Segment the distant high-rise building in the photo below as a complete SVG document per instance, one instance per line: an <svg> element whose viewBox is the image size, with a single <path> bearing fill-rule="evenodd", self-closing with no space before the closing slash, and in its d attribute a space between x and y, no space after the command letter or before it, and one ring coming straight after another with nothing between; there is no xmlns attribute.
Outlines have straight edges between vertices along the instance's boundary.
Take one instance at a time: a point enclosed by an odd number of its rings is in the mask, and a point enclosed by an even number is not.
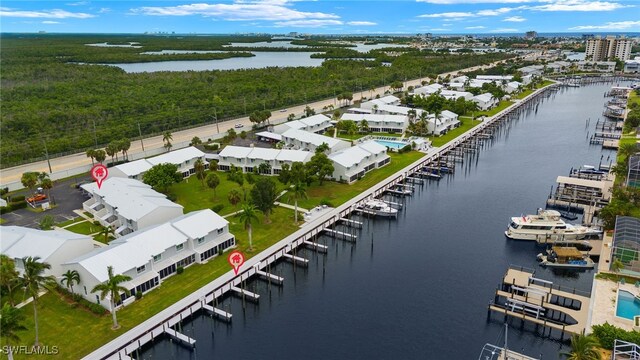
<svg viewBox="0 0 640 360"><path fill-rule="evenodd" d="M598 61L610 61L616 58L622 60L626 60L630 58L632 44L632 40L622 37L618 38L614 36L608 36L605 38L597 37L586 40L586 48L585 57L587 60Z"/></svg>
<svg viewBox="0 0 640 360"><path fill-rule="evenodd" d="M593 34L582 34L582 39L584 40L591 39L592 39L596 36Z"/></svg>
<svg viewBox="0 0 640 360"><path fill-rule="evenodd" d="M525 39L533 39L537 38L538 34L536 31L527 31L525 34Z"/></svg>

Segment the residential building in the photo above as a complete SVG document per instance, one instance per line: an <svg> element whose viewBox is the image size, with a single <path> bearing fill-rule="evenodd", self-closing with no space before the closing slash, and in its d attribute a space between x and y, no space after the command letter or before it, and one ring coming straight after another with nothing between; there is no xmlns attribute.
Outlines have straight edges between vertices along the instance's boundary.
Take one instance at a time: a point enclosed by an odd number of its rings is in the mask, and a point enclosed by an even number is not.
<svg viewBox="0 0 640 360"><path fill-rule="evenodd" d="M403 133L406 129L409 121L408 116L402 115L374 114L356 114L344 113L341 118L341 120L348 120L353 121L359 124L364 120L366 120L371 132L399 133Z"/></svg>
<svg viewBox="0 0 640 360"><path fill-rule="evenodd" d="M640 188L640 153L636 153L635 155L630 155L629 159L627 179L627 186L632 187Z"/></svg>
<svg viewBox="0 0 640 360"><path fill-rule="evenodd" d="M169 221L122 237L109 243L109 245L72 259L62 265L63 270L77 270L80 276L80 283L74 287L74 291L90 301L95 302L109 309L109 298L101 300L98 293L90 292L95 286L108 280L107 268L112 265L114 274L128 275L132 280L120 284L130 290L130 295L121 294L123 300L116 305L125 305L133 301L138 292L144 293L160 285L165 278L176 273L179 268L184 268L196 263L204 263L213 257L235 245L235 237L229 232L228 221L208 209L189 213Z"/></svg>
<svg viewBox="0 0 640 360"><path fill-rule="evenodd" d="M447 99L451 99L456 100L459 98L463 98L466 100L470 100L473 98L473 94L469 92L462 91L446 90L442 90L439 94Z"/></svg>
<svg viewBox="0 0 640 360"><path fill-rule="evenodd" d="M537 38L538 37L538 33L535 31L527 31L525 34L524 38L528 40L532 40Z"/></svg>
<svg viewBox="0 0 640 360"><path fill-rule="evenodd" d="M479 75L475 77L478 80L486 80L502 82L504 81L507 82L511 81L514 77L511 75Z"/></svg>
<svg viewBox="0 0 640 360"><path fill-rule="evenodd" d="M259 170L261 174L268 175L276 175L280 174L283 165L288 164L290 168L293 162L307 163L315 153L307 151L284 149L280 150L248 147L233 146L229 145L222 150L219 155L218 169L222 171L229 171L232 165L238 167L244 172L254 172L255 169L260 167L260 164L265 163L269 165L268 170L263 169Z"/></svg>
<svg viewBox="0 0 640 360"><path fill-rule="evenodd" d="M634 59L630 60L625 60L624 71L626 73L639 73L640 71L640 57L635 57Z"/></svg>
<svg viewBox="0 0 640 360"><path fill-rule="evenodd" d="M515 81L511 81L504 85L503 88L505 92L510 94L516 92L520 89L523 84L519 82Z"/></svg>
<svg viewBox="0 0 640 360"><path fill-rule="evenodd" d="M195 173L194 165L197 160L202 160L205 166L208 167L208 163L205 159L205 153L194 147L188 147L182 149L176 150L150 158L137 160L118 165L109 169L109 175L112 177L129 178L131 179L142 180L143 174L155 165L169 163L176 165L183 178L188 177Z"/></svg>
<svg viewBox="0 0 640 360"><path fill-rule="evenodd" d="M618 259L624 266L619 272L635 276L640 276L640 219L632 216L617 216L615 226L611 253L610 266Z"/></svg>
<svg viewBox="0 0 640 360"><path fill-rule="evenodd" d="M23 257L39 257L41 262L45 262L51 264L51 269L45 270L44 275L52 275L58 278L64 273L62 264L74 258L90 252L94 249L93 239L88 236L75 233L65 230L39 230L18 226L0 226L0 253L8 256L13 259L17 270L21 273L24 271Z"/></svg>
<svg viewBox="0 0 640 360"><path fill-rule="evenodd" d="M450 81L448 85L449 88L454 89L459 91L464 90L467 85L469 81L469 77L462 75L464 76L459 76L452 79Z"/></svg>
<svg viewBox="0 0 640 360"><path fill-rule="evenodd" d="M397 97L392 95L387 95L375 100L382 102L386 105L395 105L397 106L401 104L401 100Z"/></svg>
<svg viewBox="0 0 640 360"><path fill-rule="evenodd" d="M479 109L484 111L489 109L495 105L497 104L498 100L494 98L493 94L488 93L484 93L473 97L472 101L473 101L477 104Z"/></svg>
<svg viewBox="0 0 640 360"><path fill-rule="evenodd" d="M382 167L390 162L390 158L387 154L387 148L384 146L374 141L368 141L352 147L330 154L328 158L332 160L334 167L334 172L331 179L342 182L351 183L357 180L363 176L368 172L376 168Z"/></svg>
<svg viewBox="0 0 640 360"><path fill-rule="evenodd" d="M329 152L333 152L350 147L349 143L341 140L297 129L290 129L282 133L283 140L287 149L302 150L314 152L317 147L325 143L329 146Z"/></svg>
<svg viewBox="0 0 640 360"><path fill-rule="evenodd" d="M154 225L160 224L183 215L183 207L167 199L166 195L157 192L147 185L137 180L132 179L112 177L105 180L99 189L95 182L82 185L80 187L92 197L83 203L83 209L93 215L95 220L99 221L104 226L113 227L116 236L121 236Z"/></svg>
<svg viewBox="0 0 640 360"><path fill-rule="evenodd" d="M427 96L442 90L444 89L444 86L440 84L436 83L424 86L415 88L413 92L415 93L413 94L418 94Z"/></svg>
<svg viewBox="0 0 640 360"><path fill-rule="evenodd" d="M590 61L581 61L577 63L577 67L579 71L600 72L604 72L611 73L615 71L615 67L616 63L612 61L596 61L598 62Z"/></svg>
<svg viewBox="0 0 640 360"><path fill-rule="evenodd" d="M586 40L586 44L585 59L592 61L611 61L615 59L626 60L630 58L632 45L632 40L624 37L608 36L604 38L598 37Z"/></svg>
<svg viewBox="0 0 640 360"><path fill-rule="evenodd" d="M322 133L328 128L332 126L331 119L327 116L323 114L317 114L309 117L298 120L286 122L275 126L272 132L278 134L282 134L290 129L294 129L306 131L314 133Z"/></svg>
<svg viewBox="0 0 640 360"><path fill-rule="evenodd" d="M531 66L526 66L518 69L518 71L524 76L522 77L529 75L536 76L540 76L543 74L544 70L544 66L542 65L529 65Z"/></svg>

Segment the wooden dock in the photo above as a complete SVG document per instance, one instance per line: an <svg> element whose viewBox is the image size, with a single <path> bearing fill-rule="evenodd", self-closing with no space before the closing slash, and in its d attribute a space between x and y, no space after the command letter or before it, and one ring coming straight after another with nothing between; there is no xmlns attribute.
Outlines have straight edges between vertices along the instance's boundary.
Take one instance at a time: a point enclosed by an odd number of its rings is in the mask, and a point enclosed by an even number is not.
<svg viewBox="0 0 640 360"><path fill-rule="evenodd" d="M166 327L165 332L167 335L181 344L191 347L195 347L196 340L193 339L171 328L167 328Z"/></svg>
<svg viewBox="0 0 640 360"><path fill-rule="evenodd" d="M308 259L296 256L286 253L282 255L284 258L289 260L292 262L296 263L301 266L308 266L309 261Z"/></svg>
<svg viewBox="0 0 640 360"><path fill-rule="evenodd" d="M234 286L233 286L229 289L232 291L237 295L239 296L256 302L259 301L260 295L238 287Z"/></svg>
<svg viewBox="0 0 640 360"><path fill-rule="evenodd" d="M330 233L333 237L338 238L345 240L353 241L357 240L357 235L344 232L332 229L327 228L323 231Z"/></svg>
<svg viewBox="0 0 640 360"><path fill-rule="evenodd" d="M208 312L212 315L226 322L231 322L232 316L232 314L222 310L214 307L210 305L205 304L204 306L203 304L203 309Z"/></svg>
<svg viewBox="0 0 640 360"><path fill-rule="evenodd" d="M317 251L317 252L326 253L327 253L328 249L328 248L326 245L320 244L316 242L308 241L308 240L304 242L304 245Z"/></svg>
<svg viewBox="0 0 640 360"><path fill-rule="evenodd" d="M264 279L270 282L274 283L278 285L282 285L284 282L284 278L261 270L256 270L256 274L258 274L260 278ZM316 245L320 245L321 244L317 244L313 243Z"/></svg>

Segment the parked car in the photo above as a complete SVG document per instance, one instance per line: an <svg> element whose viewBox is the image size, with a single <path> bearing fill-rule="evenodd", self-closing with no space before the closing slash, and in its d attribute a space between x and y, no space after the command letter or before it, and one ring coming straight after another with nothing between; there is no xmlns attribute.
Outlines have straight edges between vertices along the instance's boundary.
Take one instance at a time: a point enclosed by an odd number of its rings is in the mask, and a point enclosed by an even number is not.
<svg viewBox="0 0 640 360"><path fill-rule="evenodd" d="M287 112L287 109L281 109L280 112Z"/></svg>
<svg viewBox="0 0 640 360"><path fill-rule="evenodd" d="M237 124L235 124L234 127L237 128L241 128L245 125L239 123Z"/></svg>

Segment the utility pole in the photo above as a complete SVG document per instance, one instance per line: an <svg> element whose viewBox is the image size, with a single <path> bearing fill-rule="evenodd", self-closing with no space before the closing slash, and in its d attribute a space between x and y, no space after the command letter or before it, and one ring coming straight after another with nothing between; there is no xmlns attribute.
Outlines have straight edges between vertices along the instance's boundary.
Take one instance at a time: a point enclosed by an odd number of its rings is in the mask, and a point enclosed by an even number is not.
<svg viewBox="0 0 640 360"><path fill-rule="evenodd" d="M52 166L51 168L50 160L46 143L46 141L47 140L43 139L43 142L45 150L45 154L48 165L50 175L52 172Z"/></svg>
<svg viewBox="0 0 640 360"><path fill-rule="evenodd" d="M97 149L97 145L98 147L97 141L96 126L95 119L92 119L93 124L94 140L95 146Z"/></svg>
<svg viewBox="0 0 640 360"><path fill-rule="evenodd" d="M139 130L139 134L141 145L143 152L145 151L144 147L142 134L141 132L141 128L139 122L137 122L138 130Z"/></svg>
<svg viewBox="0 0 640 360"><path fill-rule="evenodd" d="M217 113L217 109L214 108L214 115L216 123L217 132L218 134L220 133L219 128Z"/></svg>

